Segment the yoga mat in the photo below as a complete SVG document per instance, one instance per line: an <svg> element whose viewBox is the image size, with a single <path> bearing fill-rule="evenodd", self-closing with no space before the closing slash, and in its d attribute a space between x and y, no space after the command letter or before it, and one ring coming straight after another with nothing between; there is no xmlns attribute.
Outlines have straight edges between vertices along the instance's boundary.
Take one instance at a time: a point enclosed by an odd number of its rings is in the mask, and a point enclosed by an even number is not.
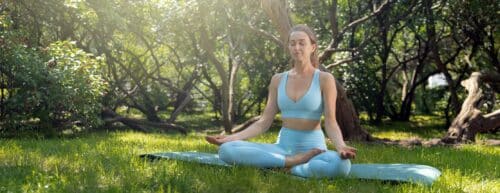
<svg viewBox="0 0 500 193"><path fill-rule="evenodd" d="M431 185L440 176L441 172L437 169L433 167L425 165L409 164L352 164L348 178L375 180L393 181L402 182L421 183L427 185ZM167 159L178 160L201 163L204 164L224 166L232 166L219 159L218 154L198 152L161 152L159 153L143 154L139 156L153 160L158 159Z"/></svg>
<svg viewBox="0 0 500 193"><path fill-rule="evenodd" d="M439 170L433 167L425 165L409 164L352 164L350 172L348 176L350 178L364 179L377 180L400 181L406 182L421 183L426 185L430 185L442 174Z"/></svg>
<svg viewBox="0 0 500 193"><path fill-rule="evenodd" d="M147 158L152 160L159 159L169 159L186 161L195 162L212 165L228 166L232 166L223 161L219 159L219 158L218 154L207 153L197 152L163 152L161 153L143 154L139 156L145 158Z"/></svg>

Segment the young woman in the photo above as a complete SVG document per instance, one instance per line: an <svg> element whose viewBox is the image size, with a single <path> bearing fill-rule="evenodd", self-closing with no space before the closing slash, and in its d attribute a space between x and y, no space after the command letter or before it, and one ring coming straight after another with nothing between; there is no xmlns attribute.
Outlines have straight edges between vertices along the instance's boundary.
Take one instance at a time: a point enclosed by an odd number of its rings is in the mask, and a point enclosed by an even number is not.
<svg viewBox="0 0 500 193"><path fill-rule="evenodd" d="M354 158L357 150L345 144L335 116L336 100L337 94L335 80L332 74L318 70L319 63L317 53L317 38L311 29L305 25L297 25L292 28L289 34L288 47L293 63L293 68L288 71L274 75L269 86L269 96L265 109L261 118L243 131L227 136L207 136L206 140L210 143L220 145L219 156L225 163L247 165L266 168L275 167L282 167L289 168L292 174L304 177L325 177L332 178L338 176L346 176L350 169L350 159ZM263 133L268 130L280 109L283 123L276 144L255 143L242 140L251 138ZM324 113L325 119L325 131L334 144L337 151L327 150L324 135L320 125L320 118Z"/></svg>

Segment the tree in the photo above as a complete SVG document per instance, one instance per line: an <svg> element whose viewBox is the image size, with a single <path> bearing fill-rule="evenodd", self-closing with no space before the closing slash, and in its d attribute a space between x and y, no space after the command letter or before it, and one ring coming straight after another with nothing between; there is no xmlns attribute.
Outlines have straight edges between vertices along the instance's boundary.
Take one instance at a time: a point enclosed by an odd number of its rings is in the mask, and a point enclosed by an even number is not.
<svg viewBox="0 0 500 193"><path fill-rule="evenodd" d="M476 133L491 131L500 127L500 109L488 114L481 113L480 107L484 104L484 92L482 88L484 84L489 85L489 88L493 89L496 93L500 93L500 74L493 72L487 72L483 73L479 72L474 72L469 78L461 82L461 85L467 89L468 95L462 105L460 113L457 116L453 121L446 135L442 139L443 143L448 143L471 142L475 141Z"/></svg>
<svg viewBox="0 0 500 193"><path fill-rule="evenodd" d="M389 93L398 93L390 96L392 103L388 104L387 112L392 120L403 121L409 121L412 111L412 106L417 91L417 87L424 85L430 76L437 74L440 72L430 65L431 62L428 56L430 51L429 45L424 32L425 24L418 18L422 18L422 7L420 6L409 7L408 11L402 14L407 16L400 21L404 28L399 28L401 32L396 39L394 45L389 49L393 58L397 65L395 77L391 81L398 85L389 91ZM397 106L399 102L399 107Z"/></svg>
<svg viewBox="0 0 500 193"><path fill-rule="evenodd" d="M484 114L480 108L487 102L495 97L488 97L488 95L494 95L500 93L499 85L500 69L498 50L498 39L493 38L498 34L498 20L493 10L498 10L499 5L493 1L489 2L477 1L462 1L458 0L453 2L449 14L454 16L449 18L449 20L463 36L469 48L463 56L463 60L464 65L475 68L476 72L471 73L469 78L461 82L461 85L466 88L468 94L460 109L459 113L451 123L447 133L441 141L445 143L455 143L475 141L475 136L477 132L482 132L491 131L500 127L500 110L493 110L491 106Z"/></svg>

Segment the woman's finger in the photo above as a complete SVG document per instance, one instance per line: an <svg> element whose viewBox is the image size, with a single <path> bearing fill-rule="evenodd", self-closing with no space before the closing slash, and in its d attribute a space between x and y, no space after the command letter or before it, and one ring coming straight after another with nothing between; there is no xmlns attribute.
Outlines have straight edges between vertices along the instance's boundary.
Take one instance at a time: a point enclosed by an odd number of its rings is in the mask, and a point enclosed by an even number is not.
<svg viewBox="0 0 500 193"><path fill-rule="evenodd" d="M206 136L205 138L209 143L217 145L220 145L221 143L217 137L215 136Z"/></svg>
<svg viewBox="0 0 500 193"><path fill-rule="evenodd" d="M354 159L356 155L356 153L352 152L347 153L349 154L348 158L349 156L349 159Z"/></svg>
<svg viewBox="0 0 500 193"><path fill-rule="evenodd" d="M340 155L342 159L354 159L356 155L356 153L347 149L348 150L344 150L340 152Z"/></svg>
<svg viewBox="0 0 500 193"><path fill-rule="evenodd" d="M347 146L345 148L350 151L355 152L357 152L357 149L353 147Z"/></svg>
<svg viewBox="0 0 500 193"><path fill-rule="evenodd" d="M347 152L343 151L341 153L341 158L344 159L349 159L349 156Z"/></svg>

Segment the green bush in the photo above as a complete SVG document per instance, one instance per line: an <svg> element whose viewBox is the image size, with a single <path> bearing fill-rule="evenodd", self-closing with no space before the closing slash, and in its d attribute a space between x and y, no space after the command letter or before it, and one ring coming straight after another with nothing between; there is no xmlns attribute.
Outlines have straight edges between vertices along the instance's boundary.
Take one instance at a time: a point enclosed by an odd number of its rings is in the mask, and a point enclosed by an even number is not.
<svg viewBox="0 0 500 193"><path fill-rule="evenodd" d="M66 41L53 43L46 48L42 49L29 48L21 42L5 40L1 46L0 61L2 65L0 74L5 82L9 85L6 89L8 94L2 102L3 111L0 121L2 134L12 135L21 131L31 131L49 134L59 133L67 129L78 130L86 129L100 125L101 98L106 87L105 83L100 74L100 69L104 63L102 58L93 56L75 47L73 43Z"/></svg>
<svg viewBox="0 0 500 193"><path fill-rule="evenodd" d="M361 61L348 65L346 65L340 69L341 76L337 76L342 83L345 89L348 96L352 101L358 112L366 112L370 118L370 120L374 119L377 94L379 89L379 85L377 85L376 69L369 63L374 63L371 61Z"/></svg>

